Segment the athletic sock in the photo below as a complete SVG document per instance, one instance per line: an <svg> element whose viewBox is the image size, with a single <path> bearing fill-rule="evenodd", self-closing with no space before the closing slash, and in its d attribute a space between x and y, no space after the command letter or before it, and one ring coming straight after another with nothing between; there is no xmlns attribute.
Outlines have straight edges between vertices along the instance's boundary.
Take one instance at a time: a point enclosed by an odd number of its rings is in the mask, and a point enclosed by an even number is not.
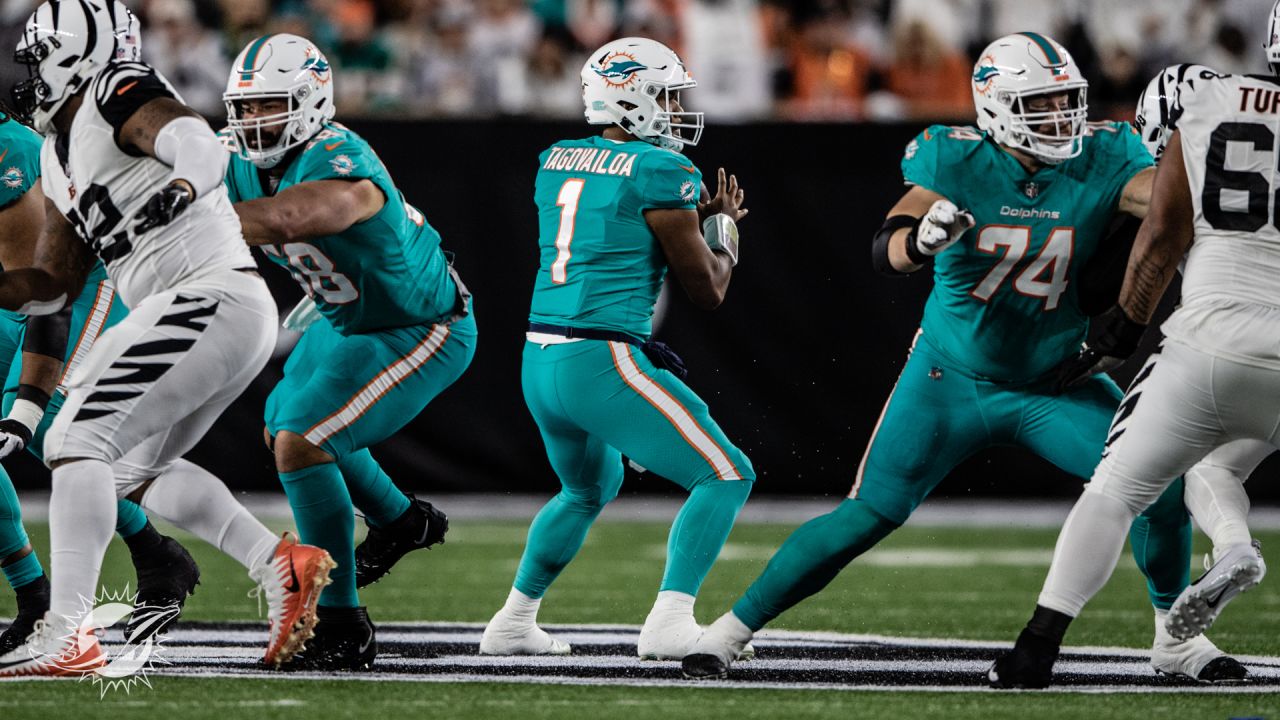
<svg viewBox="0 0 1280 720"><path fill-rule="evenodd" d="M832 512L809 521L792 533L771 559L762 574L752 584L733 608L733 614L754 632L786 610L825 587L852 560L868 550L899 526L877 513L864 501L846 499Z"/></svg>
<svg viewBox="0 0 1280 720"><path fill-rule="evenodd" d="M129 537L143 530L149 523L145 513L137 503L126 499L119 499L117 503L117 516L115 532L123 539L127 541Z"/></svg>
<svg viewBox="0 0 1280 720"><path fill-rule="evenodd" d="M145 553L159 546L163 542L163 537L148 520L142 528L131 534L122 538L133 556Z"/></svg>
<svg viewBox="0 0 1280 720"><path fill-rule="evenodd" d="M341 472L336 463L321 463L298 471L278 473L292 509L301 541L327 550L338 566L329 573L332 583L321 594L319 603L329 607L355 607L359 605L354 570L354 516L351 498Z"/></svg>
<svg viewBox="0 0 1280 720"><path fill-rule="evenodd" d="M1057 541L1051 566L1037 604L1072 617L1078 616L1085 604L1102 588L1113 572L1122 550L1126 530L1133 522L1135 514L1122 500L1091 490L1092 486L1086 488L1067 518Z"/></svg>
<svg viewBox="0 0 1280 720"><path fill-rule="evenodd" d="M206 541L250 569L268 559L279 542L278 538L247 511L216 476L196 464L180 459L150 484L142 499L142 504L149 511Z"/></svg>
<svg viewBox="0 0 1280 720"><path fill-rule="evenodd" d="M352 502L361 512L372 527L382 527L390 524L400 517L410 508L409 498L398 488L373 457L368 449L363 449L337 460L337 464L347 485Z"/></svg>
<svg viewBox="0 0 1280 720"><path fill-rule="evenodd" d="M0 567L11 588L17 591L37 580L45 574L37 555L34 549L29 553L13 562Z"/></svg>
<svg viewBox="0 0 1280 720"><path fill-rule="evenodd" d="M518 621L522 623L535 624L538 611L540 607L541 598L532 598L513 586L500 613L510 620Z"/></svg>
<svg viewBox="0 0 1280 720"><path fill-rule="evenodd" d="M1037 605L1029 622L1026 627L1026 631L1050 641L1056 645L1060 646L1067 630L1074 618L1064 613Z"/></svg>
<svg viewBox="0 0 1280 720"><path fill-rule="evenodd" d="M532 599L540 599L554 580L580 549L592 524L606 504L594 495L574 493L564 488L539 511L530 526L525 549L518 568L513 589Z"/></svg>
<svg viewBox="0 0 1280 720"><path fill-rule="evenodd" d="M1134 520L1129 535L1132 552L1137 566L1147 579L1148 595L1154 607L1167 610L1190 582L1190 562L1192 546L1192 528L1184 500L1184 480L1178 477L1159 498Z"/></svg>
<svg viewBox="0 0 1280 720"><path fill-rule="evenodd" d="M753 482L745 480L720 481L715 480L695 486L675 518L668 538L666 567L660 589L696 596L702 583L718 556L731 531L738 514L749 496Z"/></svg>
<svg viewBox="0 0 1280 720"><path fill-rule="evenodd" d="M63 623L62 628L71 629L68 620L80 617L95 599L103 556L110 541L115 523L116 499L111 468L105 461L85 459L63 464L53 470L52 489L49 514L50 533L51 595L50 616L52 622Z"/></svg>

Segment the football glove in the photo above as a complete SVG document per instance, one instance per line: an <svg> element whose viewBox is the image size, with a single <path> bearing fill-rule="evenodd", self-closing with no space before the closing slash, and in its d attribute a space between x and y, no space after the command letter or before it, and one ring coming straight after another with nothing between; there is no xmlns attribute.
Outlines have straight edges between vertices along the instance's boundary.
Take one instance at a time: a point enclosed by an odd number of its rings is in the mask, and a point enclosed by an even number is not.
<svg viewBox="0 0 1280 720"><path fill-rule="evenodd" d="M22 451L31 440L33 435L32 431L19 421L11 418L5 418L0 421L0 458L5 458Z"/></svg>
<svg viewBox="0 0 1280 720"><path fill-rule="evenodd" d="M185 180L173 180L149 198L143 208L135 214L134 219L139 221L134 229L134 233L142 233L170 223L186 210L195 199L194 192Z"/></svg>
<svg viewBox="0 0 1280 720"><path fill-rule="evenodd" d="M908 238L909 246L914 252L910 253L914 260L917 255L926 257L936 255L955 243L964 233L975 225L975 220L970 212L958 209L952 202L942 199L935 202L921 219L913 233Z"/></svg>
<svg viewBox="0 0 1280 720"><path fill-rule="evenodd" d="M1076 355L1060 363L1056 371L1055 392L1060 393L1078 385L1095 375L1107 372L1121 365L1135 352L1146 329L1146 325L1131 320L1120 306L1116 306L1110 319L1102 332L1092 344L1088 344Z"/></svg>

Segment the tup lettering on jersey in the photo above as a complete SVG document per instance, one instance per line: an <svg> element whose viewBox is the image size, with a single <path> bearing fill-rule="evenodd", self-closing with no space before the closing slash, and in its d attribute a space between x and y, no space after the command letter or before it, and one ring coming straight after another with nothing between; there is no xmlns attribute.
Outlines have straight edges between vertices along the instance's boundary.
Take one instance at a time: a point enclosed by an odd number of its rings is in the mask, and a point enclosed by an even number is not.
<svg viewBox="0 0 1280 720"><path fill-rule="evenodd" d="M631 177L634 169L636 154L606 148L572 147L557 146L552 148L541 169L548 170L589 173Z"/></svg>

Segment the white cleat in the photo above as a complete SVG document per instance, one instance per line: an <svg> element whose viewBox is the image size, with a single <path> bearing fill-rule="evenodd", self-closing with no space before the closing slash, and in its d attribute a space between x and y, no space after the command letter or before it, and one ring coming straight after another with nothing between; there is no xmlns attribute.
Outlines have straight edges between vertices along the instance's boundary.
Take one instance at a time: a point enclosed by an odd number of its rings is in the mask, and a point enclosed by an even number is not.
<svg viewBox="0 0 1280 720"><path fill-rule="evenodd" d="M533 621L516 621L500 610L491 620L483 632L479 648L479 654L499 656L556 655L569 655L572 647L567 643L557 639L540 628Z"/></svg>
<svg viewBox="0 0 1280 720"><path fill-rule="evenodd" d="M1209 628L1223 609L1234 597L1258 585L1265 575L1266 566L1261 554L1259 541L1248 544L1238 544L1230 547L1203 575L1184 590L1171 607L1167 616L1166 627L1170 635L1176 638L1186 639L1199 635Z"/></svg>
<svg viewBox="0 0 1280 720"><path fill-rule="evenodd" d="M727 612L704 631L689 653L682 660L682 673L685 678L699 680L724 679L732 662L740 657L748 646L754 633L731 612Z"/></svg>
<svg viewBox="0 0 1280 720"><path fill-rule="evenodd" d="M36 621L34 629L23 645L0 657L0 677L47 676L81 676L93 674L107 665L106 657L101 648L96 635L80 630L73 632L63 632L55 628L54 624L42 619Z"/></svg>
<svg viewBox="0 0 1280 720"><path fill-rule="evenodd" d="M1155 618L1156 632L1152 651L1151 664L1156 673L1207 683L1227 683L1243 681L1248 674L1247 669L1235 659L1228 656L1219 649L1206 637L1201 635L1185 640L1179 640L1166 631L1166 613L1157 610Z"/></svg>
<svg viewBox="0 0 1280 720"><path fill-rule="evenodd" d="M639 635L636 653L641 661L681 660L692 652L695 645L706 629L699 625L690 613L671 613L655 609L650 612ZM755 652L754 648L749 642L739 653L737 660L750 660L754 658Z"/></svg>

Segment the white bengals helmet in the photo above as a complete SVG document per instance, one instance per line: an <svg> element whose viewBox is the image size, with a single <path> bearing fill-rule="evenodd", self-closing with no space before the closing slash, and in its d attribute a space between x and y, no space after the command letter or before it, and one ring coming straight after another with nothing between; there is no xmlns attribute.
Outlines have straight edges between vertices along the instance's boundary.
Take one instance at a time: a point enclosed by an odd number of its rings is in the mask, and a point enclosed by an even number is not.
<svg viewBox="0 0 1280 720"><path fill-rule="evenodd" d="M629 37L608 43L594 52L581 71L586 121L594 125L615 124L640 139L675 151L698 143L704 127L702 112L669 111L671 100L679 101L679 91L697 86L676 53L664 44L647 38Z"/></svg>
<svg viewBox="0 0 1280 720"><path fill-rule="evenodd" d="M1147 149L1155 160L1159 161L1181 115L1180 91L1197 80L1207 80L1219 75L1204 65L1185 63L1164 68L1151 80L1140 98L1135 115L1134 125Z"/></svg>
<svg viewBox="0 0 1280 720"><path fill-rule="evenodd" d="M65 102L85 86L101 69L114 60L137 61L140 56L141 40L139 23L135 15L118 0L49 0L40 5L28 20L14 53L14 61L28 69L28 78L15 84L11 90L13 105L18 115L29 119L37 131L46 134L52 131L52 118Z"/></svg>
<svg viewBox="0 0 1280 720"><path fill-rule="evenodd" d="M1272 74L1280 75L1280 0L1278 0L1273 6L1270 14L1268 28L1267 44L1264 46L1268 64Z"/></svg>
<svg viewBox="0 0 1280 720"><path fill-rule="evenodd" d="M297 35L281 33L256 38L240 53L234 62L223 97L226 108L228 128L235 134L239 155L263 170L277 165L287 152L312 138L335 113L332 69L325 56L311 41ZM283 113L247 119L240 116L240 101L282 99L288 102ZM280 138L268 148L262 144L262 130L282 126ZM254 136L255 143L245 142L248 135Z"/></svg>
<svg viewBox="0 0 1280 720"><path fill-rule="evenodd" d="M1081 154L1086 129L1088 84L1069 54L1060 44L1038 33L1024 32L999 38L986 48L975 65L972 80L972 90L977 113L977 125L1003 146L1024 151L1046 164L1055 164ZM1033 113L1025 107L1029 97L1068 93L1068 108L1061 110Z"/></svg>

